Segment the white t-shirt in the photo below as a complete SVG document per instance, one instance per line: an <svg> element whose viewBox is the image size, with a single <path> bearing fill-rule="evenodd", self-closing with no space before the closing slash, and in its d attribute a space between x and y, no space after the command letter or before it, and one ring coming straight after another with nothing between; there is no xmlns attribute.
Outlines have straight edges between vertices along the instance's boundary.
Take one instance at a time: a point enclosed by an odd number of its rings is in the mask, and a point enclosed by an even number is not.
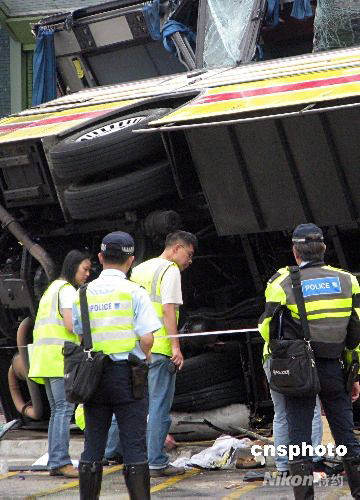
<svg viewBox="0 0 360 500"><path fill-rule="evenodd" d="M65 309L72 309L73 302L75 301L76 296L76 292L75 288L71 285L66 285L61 288L59 294L59 308L60 310Z"/></svg>
<svg viewBox="0 0 360 500"><path fill-rule="evenodd" d="M160 286L160 292L162 300L162 304L174 304L179 305L183 304L181 285L181 281L180 270L176 265L173 265L168 267L168 268L163 275L162 280Z"/></svg>

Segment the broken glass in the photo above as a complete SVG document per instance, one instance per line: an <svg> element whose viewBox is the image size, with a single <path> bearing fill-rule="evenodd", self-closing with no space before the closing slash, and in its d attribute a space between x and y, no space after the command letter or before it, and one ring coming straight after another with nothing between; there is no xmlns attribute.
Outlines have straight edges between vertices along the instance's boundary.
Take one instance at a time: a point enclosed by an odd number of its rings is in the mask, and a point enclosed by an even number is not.
<svg viewBox="0 0 360 500"><path fill-rule="evenodd" d="M242 53L244 45L244 39L248 33L248 27L250 22L253 18L254 0L228 0L225 2L222 0L208 0L208 13L205 32L203 62L205 67L236 66L242 59ZM253 56L256 48L254 44L250 60Z"/></svg>
<svg viewBox="0 0 360 500"><path fill-rule="evenodd" d="M360 0L318 0L314 23L314 38L313 51L315 52L351 46L360 44Z"/></svg>

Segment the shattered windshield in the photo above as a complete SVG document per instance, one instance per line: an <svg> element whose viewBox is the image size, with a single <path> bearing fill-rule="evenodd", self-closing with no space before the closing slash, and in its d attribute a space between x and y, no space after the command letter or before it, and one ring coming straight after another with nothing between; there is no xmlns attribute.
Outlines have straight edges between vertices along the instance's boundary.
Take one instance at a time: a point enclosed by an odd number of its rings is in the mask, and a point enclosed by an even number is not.
<svg viewBox="0 0 360 500"><path fill-rule="evenodd" d="M318 0L314 24L314 52L351 46L360 45L360 0Z"/></svg>
<svg viewBox="0 0 360 500"><path fill-rule="evenodd" d="M254 0L228 0L225 2L222 0L208 0L208 16L205 31L204 50L203 61L205 67L232 66L236 66L240 60L242 48L242 41L246 33L254 6Z"/></svg>

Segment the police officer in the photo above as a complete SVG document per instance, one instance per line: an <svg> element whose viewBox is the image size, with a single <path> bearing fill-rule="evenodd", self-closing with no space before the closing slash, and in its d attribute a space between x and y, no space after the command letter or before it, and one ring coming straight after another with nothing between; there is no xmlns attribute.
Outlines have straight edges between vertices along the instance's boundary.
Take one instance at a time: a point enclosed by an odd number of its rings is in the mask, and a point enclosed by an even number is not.
<svg viewBox="0 0 360 500"><path fill-rule="evenodd" d="M321 389L319 396L337 446L346 445L347 452L343 460L353 498L360 498L360 446L353 432L353 416L351 400L356 400L359 395L359 382L354 382L352 395L346 392L346 383L341 359L345 348L355 349L360 341L360 287L355 277L348 272L325 265L324 261L325 247L322 230L312 223L297 225L292 237L294 257L300 268L302 287L310 331L311 345L314 352ZM284 337L290 339L297 336L301 338L300 322L288 267L278 271L269 281L265 292L266 302L265 311L259 321L259 330L267 345L271 333L276 327L273 317L279 306L285 306ZM311 433L316 397L285 397L290 444L299 446L302 450L302 442L311 445ZM294 460L289 462L290 474L312 479L313 465L310 456L301 455ZM314 495L312 481L306 480L294 488L295 499L311 499Z"/></svg>
<svg viewBox="0 0 360 500"><path fill-rule="evenodd" d="M184 468L176 467L169 464L169 458L164 452L164 443L171 424L170 414L175 388L176 369L181 369L183 364L183 358L180 348L177 329L178 309L182 301L181 279L180 272L186 269L192 262L193 255L197 246L197 238L191 233L183 231L176 231L166 236L165 247L160 256L141 263L132 270L130 279L141 285L148 291L154 308L162 323L161 328L156 332L149 371L149 414L147 439L150 473L152 477L171 476L185 473Z"/></svg>
<svg viewBox="0 0 360 500"><path fill-rule="evenodd" d="M100 350L109 355L109 359L104 371L102 379L91 401L84 404L85 420L85 445L79 464L80 486L80 498L84 500L99 499L102 477L102 460L113 412L118 422L120 438L123 446L124 473L127 489L132 500L145 500L150 498L150 481L146 449L146 422L148 406L146 390L142 399L135 399L131 379L131 368L128 361L129 352L144 360L149 357L153 341L153 332L159 329L161 324L155 314L146 291L136 284L124 279L134 259L134 240L129 234L117 230L104 237L98 257L103 269L98 278L90 282L86 291L88 303L93 349ZM73 307L74 332L81 335L82 331L79 300L79 296Z"/></svg>

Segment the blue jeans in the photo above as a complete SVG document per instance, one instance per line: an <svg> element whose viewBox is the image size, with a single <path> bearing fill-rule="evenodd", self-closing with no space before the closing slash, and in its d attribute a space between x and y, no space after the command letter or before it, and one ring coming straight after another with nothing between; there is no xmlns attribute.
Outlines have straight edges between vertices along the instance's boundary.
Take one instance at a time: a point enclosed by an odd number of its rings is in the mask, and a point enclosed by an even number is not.
<svg viewBox="0 0 360 500"><path fill-rule="evenodd" d="M121 443L120 441L119 430L115 415L113 415L110 427L108 432L108 436L104 456L106 459L110 459L116 456L121 456L123 455Z"/></svg>
<svg viewBox="0 0 360 500"><path fill-rule="evenodd" d="M171 423L170 412L174 396L176 374L170 373L168 368L170 360L168 356L157 354L152 354L152 362L149 366L148 384L149 386L149 412L147 432L147 442L149 465L149 469L161 469L166 467L169 462L169 458L164 451L164 446L165 440L170 428Z"/></svg>
<svg viewBox="0 0 360 500"><path fill-rule="evenodd" d="M70 423L74 410L74 404L67 402L65 396L64 378L60 377L52 378L45 378L45 388L50 407L51 413L48 429L48 451L49 457L47 466L50 469L61 467L67 464L71 464L71 460L69 455Z"/></svg>
<svg viewBox="0 0 360 500"><path fill-rule="evenodd" d="M286 403L285 396L277 392L270 389L270 392L274 407L273 433L275 450L280 445L284 445L288 446L290 444L289 431L286 410ZM315 447L321 443L323 430L319 397L316 397L316 404L312 414L312 446ZM288 471L288 457L275 455L275 464L278 471ZM270 361L269 359L264 362L264 370L268 380L270 380ZM314 456L313 461L321 461L323 457Z"/></svg>

